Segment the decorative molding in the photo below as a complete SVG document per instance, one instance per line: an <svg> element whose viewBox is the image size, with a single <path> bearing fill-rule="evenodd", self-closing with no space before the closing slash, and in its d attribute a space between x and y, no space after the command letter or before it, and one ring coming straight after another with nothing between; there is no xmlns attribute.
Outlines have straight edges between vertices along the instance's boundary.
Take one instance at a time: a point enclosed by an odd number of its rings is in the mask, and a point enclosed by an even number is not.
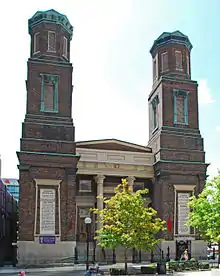
<svg viewBox="0 0 220 276"><path fill-rule="evenodd" d="M42 11L38 11L28 20L29 34L31 34L33 28L37 26L42 23L53 23L57 25L61 25L68 33L71 41L73 33L73 27L66 16L60 13L53 9L49 9L51 10Z"/></svg>
<svg viewBox="0 0 220 276"><path fill-rule="evenodd" d="M106 150L97 149L77 148L76 149L76 154L80 154L81 158L80 159L81 162L95 162L102 163L117 164L138 165L147 165L152 166L154 158L154 157L153 153L147 152L146 153L142 152L134 152L124 151L110 150L106 149Z"/></svg>
<svg viewBox="0 0 220 276"><path fill-rule="evenodd" d="M46 186L44 185L56 186L60 185L60 184L62 180L46 179L34 179L36 183L36 185L41 185Z"/></svg>
<svg viewBox="0 0 220 276"><path fill-rule="evenodd" d="M60 153L44 152L36 152L24 151L20 151L20 153L27 154L31 154L42 155L57 156L72 157L80 157L80 155L76 154L70 154Z"/></svg>
<svg viewBox="0 0 220 276"><path fill-rule="evenodd" d="M176 191L186 191L186 192L190 191L194 191L194 190L196 186L197 185L173 185Z"/></svg>
<svg viewBox="0 0 220 276"><path fill-rule="evenodd" d="M98 185L103 185L103 184L105 177L105 176L101 174L97 174L99 175L94 176L94 179Z"/></svg>

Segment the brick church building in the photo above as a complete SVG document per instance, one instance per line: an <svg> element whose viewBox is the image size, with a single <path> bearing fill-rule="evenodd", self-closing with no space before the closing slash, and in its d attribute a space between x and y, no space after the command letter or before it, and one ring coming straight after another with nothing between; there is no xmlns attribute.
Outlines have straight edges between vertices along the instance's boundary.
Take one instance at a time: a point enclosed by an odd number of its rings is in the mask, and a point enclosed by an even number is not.
<svg viewBox="0 0 220 276"><path fill-rule="evenodd" d="M27 103L25 119L22 125L22 135L20 149L18 153L20 190L19 207L20 222L19 226L18 257L19 264L51 262L72 258L77 250L78 260L85 258L85 248L86 232L84 218L91 215L92 223L90 228L91 246L96 252L96 261L102 258L101 252L93 241L96 224L95 219L89 212L89 208L94 207L103 208L103 200L95 198L100 194L111 196L122 178L127 178L134 191L143 188L149 188L149 203L157 210L160 217L171 223L172 229L164 233L164 240L159 247L165 251L169 245L171 257L176 258L183 248L187 247L193 256L202 256L206 254L206 245L192 228L185 225L189 211L187 204L189 197L194 193L199 193L204 185L207 167L203 143L199 128L197 82L191 79L191 71L190 54L192 46L188 37L179 31L165 32L155 40L151 49L153 72L153 85L148 97L149 119L149 142L147 146L139 145L114 139L107 139L75 142L75 129L72 117L72 94L73 90L72 73L73 69L70 59L70 51L73 28L66 16L54 10L36 12L29 21L29 33L31 37L30 54L26 84L27 94ZM121 256L118 250L116 257ZM142 257L147 259L147 253Z"/></svg>

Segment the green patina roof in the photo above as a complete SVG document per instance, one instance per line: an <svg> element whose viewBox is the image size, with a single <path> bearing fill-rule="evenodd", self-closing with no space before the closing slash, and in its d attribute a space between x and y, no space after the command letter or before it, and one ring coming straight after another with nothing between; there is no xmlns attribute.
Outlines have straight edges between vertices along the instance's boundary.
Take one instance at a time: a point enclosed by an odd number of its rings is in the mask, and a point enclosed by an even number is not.
<svg viewBox="0 0 220 276"><path fill-rule="evenodd" d="M171 44L180 44L185 45L191 52L192 47L193 47L188 37L178 30L177 31L171 32L164 32L155 40L150 52L152 55L154 57L158 49L159 48L166 45Z"/></svg>
<svg viewBox="0 0 220 276"><path fill-rule="evenodd" d="M29 33L31 33L32 28L43 22L54 23L62 25L63 28L70 34L70 38L72 38L73 31L73 27L66 16L58 12L53 9L49 9L51 10L41 11L37 11L28 21Z"/></svg>

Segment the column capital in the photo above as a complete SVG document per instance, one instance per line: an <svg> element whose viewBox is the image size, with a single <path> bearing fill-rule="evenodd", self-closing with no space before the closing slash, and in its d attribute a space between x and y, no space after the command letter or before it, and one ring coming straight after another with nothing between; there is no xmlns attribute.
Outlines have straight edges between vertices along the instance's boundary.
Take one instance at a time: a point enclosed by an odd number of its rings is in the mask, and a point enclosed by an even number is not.
<svg viewBox="0 0 220 276"><path fill-rule="evenodd" d="M97 184L103 184L103 182L105 178L105 176L101 174L97 174L99 175L94 176L94 180L95 180Z"/></svg>
<svg viewBox="0 0 220 276"><path fill-rule="evenodd" d="M133 185L133 182L137 179L133 176L128 176L127 179L128 183L132 183Z"/></svg>

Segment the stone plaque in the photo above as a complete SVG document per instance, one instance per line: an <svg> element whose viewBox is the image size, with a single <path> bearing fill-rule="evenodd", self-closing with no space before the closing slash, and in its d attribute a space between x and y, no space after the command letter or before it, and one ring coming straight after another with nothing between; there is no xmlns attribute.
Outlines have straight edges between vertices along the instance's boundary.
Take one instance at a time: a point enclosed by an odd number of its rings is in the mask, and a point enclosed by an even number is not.
<svg viewBox="0 0 220 276"><path fill-rule="evenodd" d="M178 210L178 234L185 235L189 235L190 233L190 226L186 226L185 224L187 223L190 210L190 209L188 206L189 199L190 195L188 192L178 192L177 196Z"/></svg>
<svg viewBox="0 0 220 276"><path fill-rule="evenodd" d="M55 189L40 189L40 234L49 235L55 235L55 204L56 202Z"/></svg>
<svg viewBox="0 0 220 276"><path fill-rule="evenodd" d="M39 243L42 244L55 244L56 242L56 237L54 236L40 236L39 239Z"/></svg>

